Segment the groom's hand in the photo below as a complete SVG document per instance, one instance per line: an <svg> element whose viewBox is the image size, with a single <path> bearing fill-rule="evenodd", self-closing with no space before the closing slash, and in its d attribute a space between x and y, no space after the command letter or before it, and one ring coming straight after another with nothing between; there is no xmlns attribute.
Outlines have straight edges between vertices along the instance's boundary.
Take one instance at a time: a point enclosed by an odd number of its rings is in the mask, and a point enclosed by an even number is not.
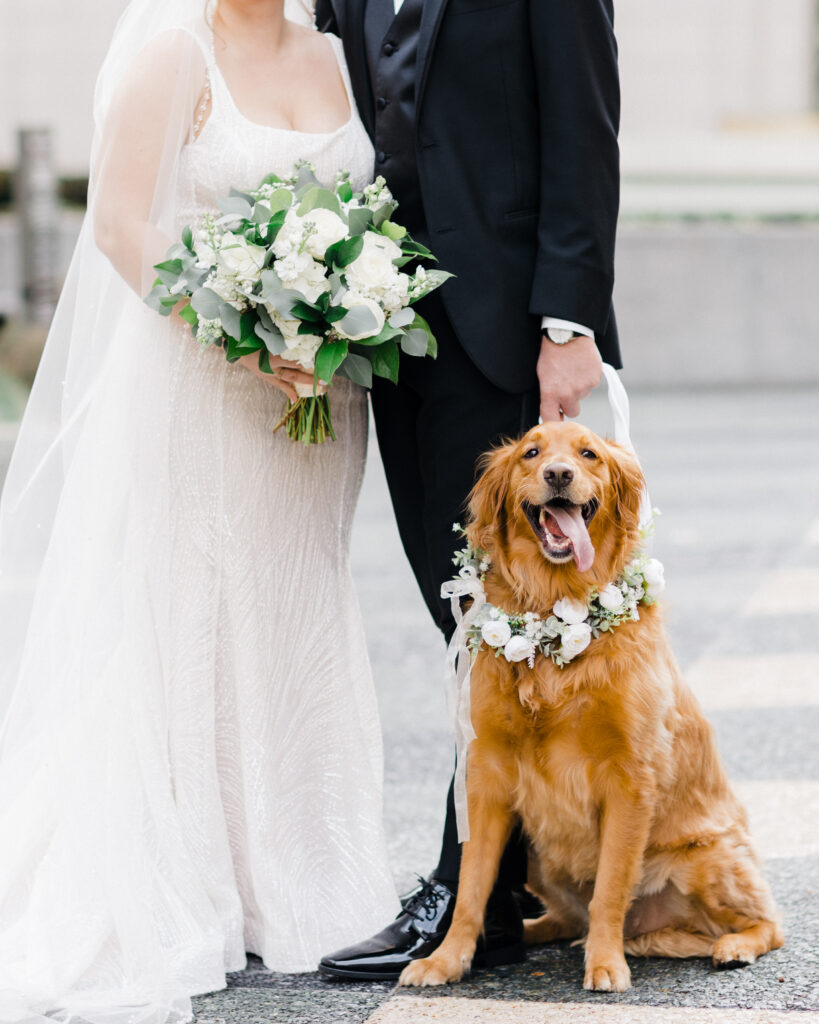
<svg viewBox="0 0 819 1024"><path fill-rule="evenodd" d="M562 346L553 342L544 334L541 341L541 349L537 364L537 373L540 389L540 416L544 422L562 420L564 416L574 417L580 414L580 403L600 382L602 375L602 361L595 343L590 337L577 337Z"/></svg>

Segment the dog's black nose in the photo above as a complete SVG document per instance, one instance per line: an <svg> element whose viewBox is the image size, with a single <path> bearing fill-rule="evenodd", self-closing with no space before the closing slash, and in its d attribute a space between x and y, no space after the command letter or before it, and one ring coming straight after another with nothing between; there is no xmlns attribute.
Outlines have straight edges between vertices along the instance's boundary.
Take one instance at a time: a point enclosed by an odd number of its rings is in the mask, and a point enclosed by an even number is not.
<svg viewBox="0 0 819 1024"><path fill-rule="evenodd" d="M559 489L564 487L571 483L574 477L574 472L572 468L566 464L562 463L554 463L547 466L543 469L543 476L545 481L549 484Z"/></svg>

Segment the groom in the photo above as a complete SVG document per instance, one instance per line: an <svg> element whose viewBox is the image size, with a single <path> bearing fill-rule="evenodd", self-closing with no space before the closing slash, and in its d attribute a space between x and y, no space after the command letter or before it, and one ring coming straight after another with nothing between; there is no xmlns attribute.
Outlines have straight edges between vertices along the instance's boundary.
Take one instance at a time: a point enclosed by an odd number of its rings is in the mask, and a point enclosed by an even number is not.
<svg viewBox="0 0 819 1024"><path fill-rule="evenodd" d="M439 341L439 359L404 361L398 386L377 379L371 396L379 443L402 542L432 616L447 640L455 629L448 603L440 598L441 583L452 576L453 522L462 521L477 457L505 435L516 436L538 421L578 415L580 402L601 379L601 358L619 367L619 351L611 298L619 183L617 138L619 94L612 0L317 0L316 24L342 38L357 103L376 150L376 174L383 175L400 204L399 220L457 276L419 306ZM322 959L320 970L328 977L394 980L411 959L428 955L444 938L454 907L460 856L451 788L441 858L432 876L409 897L400 916L376 936ZM479 966L523 960L520 913L511 892L525 881L525 849L518 836L506 849L475 962Z"/></svg>

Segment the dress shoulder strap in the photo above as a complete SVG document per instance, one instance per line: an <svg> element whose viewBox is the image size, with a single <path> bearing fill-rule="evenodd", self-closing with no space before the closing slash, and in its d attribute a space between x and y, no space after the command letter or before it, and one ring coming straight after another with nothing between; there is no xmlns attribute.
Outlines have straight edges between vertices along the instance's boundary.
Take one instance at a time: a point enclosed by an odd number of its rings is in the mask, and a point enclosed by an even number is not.
<svg viewBox="0 0 819 1024"><path fill-rule="evenodd" d="M204 60L206 68L204 86L195 110L193 129L193 138L196 139L202 131L206 118L212 110L213 102L213 83L215 63L215 53L212 29L203 21L199 23L180 26L181 30L193 40L200 51Z"/></svg>

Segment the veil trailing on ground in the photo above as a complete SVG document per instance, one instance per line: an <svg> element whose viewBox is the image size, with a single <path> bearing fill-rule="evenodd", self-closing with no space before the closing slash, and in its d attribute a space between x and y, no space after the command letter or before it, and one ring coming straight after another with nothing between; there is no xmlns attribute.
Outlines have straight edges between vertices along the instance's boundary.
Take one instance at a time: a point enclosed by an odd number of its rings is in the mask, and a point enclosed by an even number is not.
<svg viewBox="0 0 819 1024"><path fill-rule="evenodd" d="M79 237L12 458L0 507L0 836L0 1021L58 1020L96 1024L162 1024L190 1016L190 994L223 988L228 964L214 894L179 853L185 839L175 827L162 678L163 651L170 641L167 568L171 544L167 517L169 414L162 381L174 340L169 325L141 302L174 233L174 197L181 149L195 136L197 119L207 113L206 65L201 42L208 39L205 0L134 0L120 19L97 82L88 212ZM121 198L123 175L138 175L140 210L127 209ZM309 24L309 10L298 0L288 0L287 16Z"/></svg>

